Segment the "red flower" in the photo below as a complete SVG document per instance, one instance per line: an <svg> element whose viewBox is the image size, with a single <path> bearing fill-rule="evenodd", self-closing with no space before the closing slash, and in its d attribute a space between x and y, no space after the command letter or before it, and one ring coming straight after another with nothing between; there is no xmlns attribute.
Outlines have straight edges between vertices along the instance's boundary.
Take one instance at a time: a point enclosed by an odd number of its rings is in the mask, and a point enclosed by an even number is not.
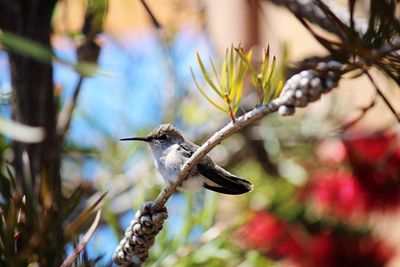
<svg viewBox="0 0 400 267"><path fill-rule="evenodd" d="M297 258L302 252L302 248L300 246L289 232L289 226L283 221L273 215L266 212L256 212L249 222L242 227L239 231L240 238L249 248L256 249L272 258L278 259L287 258Z"/></svg>
<svg viewBox="0 0 400 267"><path fill-rule="evenodd" d="M291 225L269 213L265 212L257 212L239 231L240 241L244 242L248 248L257 249L271 259L287 261L293 266L310 267L381 267L386 265L394 255L394 250L381 240L376 239L369 235L363 235L340 232L319 232L316 234L309 233L304 227Z"/></svg>
<svg viewBox="0 0 400 267"><path fill-rule="evenodd" d="M317 210L342 218L347 218L349 215L361 213L364 209L364 199L363 194L360 189L357 180L353 177L351 173L345 172L321 172L314 175L314 178L306 190L308 195L315 206Z"/></svg>
<svg viewBox="0 0 400 267"><path fill-rule="evenodd" d="M370 236L352 236L350 235L342 236L338 234L326 233L314 237L309 256L310 260L307 267L317 267L321 266L328 267L381 267L387 264L394 254L393 250L383 242L375 239Z"/></svg>
<svg viewBox="0 0 400 267"><path fill-rule="evenodd" d="M391 133L382 133L369 136L345 140L348 156L354 175L356 176L361 188L366 194L368 206L374 209L397 207L400 203L400 146L395 134Z"/></svg>

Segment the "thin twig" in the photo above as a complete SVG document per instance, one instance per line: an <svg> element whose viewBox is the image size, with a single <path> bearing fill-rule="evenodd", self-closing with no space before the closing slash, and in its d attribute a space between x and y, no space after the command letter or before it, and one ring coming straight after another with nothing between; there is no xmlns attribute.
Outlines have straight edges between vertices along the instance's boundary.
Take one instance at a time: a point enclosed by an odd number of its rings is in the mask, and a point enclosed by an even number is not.
<svg viewBox="0 0 400 267"><path fill-rule="evenodd" d="M77 101L82 85L84 78L83 76L80 76L78 81L74 89L74 91L72 97L63 110L60 115L57 124L57 132L61 140L64 136L69 127L72 120L72 118L73 112L77 103Z"/></svg>
<svg viewBox="0 0 400 267"><path fill-rule="evenodd" d="M400 123L400 116L389 101L383 93L381 89L378 86L373 78L368 71L369 70L364 69L364 72L367 76L371 82L371 83L374 87L376 91L383 100L390 110L395 117L398 122Z"/></svg>
<svg viewBox="0 0 400 267"><path fill-rule="evenodd" d="M229 114L230 117L232 122L235 123L235 117L232 107L231 102L227 93L225 93L225 100L228 106Z"/></svg>
<svg viewBox="0 0 400 267"><path fill-rule="evenodd" d="M376 94L372 100L369 104L363 107L359 108L360 112L360 114L356 117L347 122L342 125L337 129L332 132L337 133L343 133L348 130L360 121L367 115L369 110L370 110L376 105L377 101L378 93L376 93Z"/></svg>
<svg viewBox="0 0 400 267"><path fill-rule="evenodd" d="M305 0L301 1L295 0L269 0L277 5L284 6L291 12L296 15L298 15L319 26L327 31L338 35L342 35L341 29L334 23L329 19L320 7L315 8L315 0ZM340 6L331 1L327 1L323 3L325 3L332 11L338 19L342 22L346 24L350 21L350 15L348 11L345 7ZM362 34L365 33L368 27L368 21L363 18L358 17L354 18L354 22L356 31Z"/></svg>
<svg viewBox="0 0 400 267"><path fill-rule="evenodd" d="M161 29L162 28L161 25L158 20L149 7L145 1L146 0L140 0L140 1L146 10L146 11L150 17L153 25L154 26L158 29Z"/></svg>
<svg viewBox="0 0 400 267"><path fill-rule="evenodd" d="M100 209L97 213L95 218L92 224L84 236L81 241L74 250L64 261L60 266L60 267L64 267L71 266L75 260L79 255L84 248L96 229L100 221L101 215L101 211Z"/></svg>
<svg viewBox="0 0 400 267"><path fill-rule="evenodd" d="M148 14L155 29L161 45L164 55L165 64L168 71L169 83L168 82L169 88L168 90L164 90L165 94L163 98L166 101L163 101L164 119L170 121L174 119L176 112L174 102L176 101L174 98L175 89L177 84L177 80L174 61L169 44L168 40L168 36L166 31L151 9L147 4L145 0L140 0L140 1Z"/></svg>
<svg viewBox="0 0 400 267"><path fill-rule="evenodd" d="M87 8L84 22L82 26L81 32L86 36L86 40L81 44L77 48L77 57L79 61L84 61L95 64L97 63L101 47L95 42L96 35L100 33L103 25L102 23L100 28L93 27L93 22L95 19L95 13L89 8ZM63 139L70 126L74 110L76 106L78 97L81 90L82 84L85 77L81 75L76 85L72 96L69 102L67 103L59 116L57 123L57 133L60 141L62 142Z"/></svg>

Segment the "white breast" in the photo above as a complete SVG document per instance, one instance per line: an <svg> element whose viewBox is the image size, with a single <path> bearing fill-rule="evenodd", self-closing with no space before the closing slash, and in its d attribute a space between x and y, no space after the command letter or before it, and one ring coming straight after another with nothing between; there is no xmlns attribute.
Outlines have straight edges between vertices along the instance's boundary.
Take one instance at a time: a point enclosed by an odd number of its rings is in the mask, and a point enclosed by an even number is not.
<svg viewBox="0 0 400 267"><path fill-rule="evenodd" d="M153 149L153 153L155 158L155 163L156 167L166 182L175 181L179 173L181 164L180 158L178 154L178 150L179 146L178 144L175 144L170 146L163 151L154 151Z"/></svg>
<svg viewBox="0 0 400 267"><path fill-rule="evenodd" d="M169 147L163 151L153 151L155 159L155 165L159 172L167 183L175 182L180 172L181 166L183 165L186 158L181 155L179 150L180 146L178 144L174 144ZM183 182L181 187L188 191L195 192L200 191L203 187L205 180L203 176L199 175L199 176L189 178Z"/></svg>

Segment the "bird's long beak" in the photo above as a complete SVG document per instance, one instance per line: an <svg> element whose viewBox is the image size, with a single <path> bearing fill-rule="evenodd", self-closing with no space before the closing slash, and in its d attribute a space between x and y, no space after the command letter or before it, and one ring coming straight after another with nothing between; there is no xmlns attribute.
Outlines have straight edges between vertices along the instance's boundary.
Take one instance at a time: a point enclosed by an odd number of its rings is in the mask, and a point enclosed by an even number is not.
<svg viewBox="0 0 400 267"><path fill-rule="evenodd" d="M148 137L132 137L128 138L124 138L118 139L121 141L138 141L151 142L151 139Z"/></svg>

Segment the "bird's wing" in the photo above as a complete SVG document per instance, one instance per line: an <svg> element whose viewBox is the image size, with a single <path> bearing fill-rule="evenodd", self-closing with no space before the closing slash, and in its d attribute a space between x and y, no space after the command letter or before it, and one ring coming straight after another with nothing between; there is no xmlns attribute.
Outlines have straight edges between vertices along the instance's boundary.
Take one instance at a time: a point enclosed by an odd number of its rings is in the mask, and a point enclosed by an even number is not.
<svg viewBox="0 0 400 267"><path fill-rule="evenodd" d="M241 178L237 177L215 164L209 156L205 156L197 165L195 171L210 180L203 186L207 189L221 193L228 194L242 194L248 192L252 190L253 186L250 182ZM198 149L198 146L192 143L188 142L184 142L180 144L181 151L187 158L191 157L194 152Z"/></svg>

